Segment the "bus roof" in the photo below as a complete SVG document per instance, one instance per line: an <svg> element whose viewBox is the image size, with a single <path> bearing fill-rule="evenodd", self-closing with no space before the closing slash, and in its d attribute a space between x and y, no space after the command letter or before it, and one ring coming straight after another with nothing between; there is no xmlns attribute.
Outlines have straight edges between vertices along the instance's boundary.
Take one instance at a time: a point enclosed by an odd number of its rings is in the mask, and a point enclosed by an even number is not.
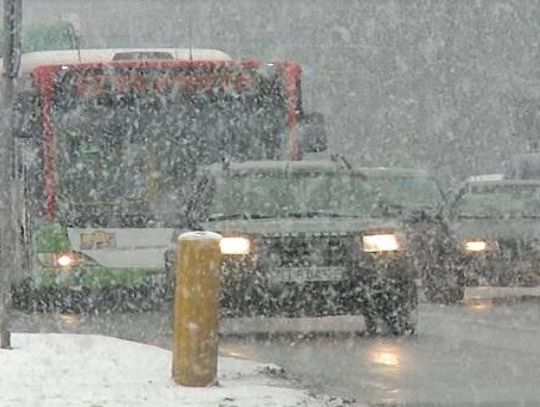
<svg viewBox="0 0 540 407"><path fill-rule="evenodd" d="M154 60L189 60L191 59L199 61L225 61L233 59L222 51L213 49L189 48L116 48L114 49L94 49L68 50L42 51L26 53L22 55L21 66L21 74L25 74L31 72L34 68L44 65L55 65L85 63L99 63L115 61Z"/></svg>

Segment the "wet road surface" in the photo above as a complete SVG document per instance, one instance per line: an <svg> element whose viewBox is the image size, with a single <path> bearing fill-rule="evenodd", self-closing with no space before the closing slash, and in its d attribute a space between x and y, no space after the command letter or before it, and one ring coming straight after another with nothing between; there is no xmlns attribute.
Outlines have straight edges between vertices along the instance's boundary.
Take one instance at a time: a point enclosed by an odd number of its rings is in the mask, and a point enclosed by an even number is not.
<svg viewBox="0 0 540 407"><path fill-rule="evenodd" d="M460 405L540 405L540 304L536 302L494 305L488 302L456 306L421 305L418 336L404 338L373 338L362 336L363 320L353 317L318 319L268 320L261 319L226 321L222 326L222 331L227 334L221 339L220 350L225 355L277 363L291 375L315 391L375 404L404 405ZM90 315L48 314L33 314L17 313L12 330L19 332L62 332L104 334L170 348L171 338L171 324L169 312L164 312Z"/></svg>

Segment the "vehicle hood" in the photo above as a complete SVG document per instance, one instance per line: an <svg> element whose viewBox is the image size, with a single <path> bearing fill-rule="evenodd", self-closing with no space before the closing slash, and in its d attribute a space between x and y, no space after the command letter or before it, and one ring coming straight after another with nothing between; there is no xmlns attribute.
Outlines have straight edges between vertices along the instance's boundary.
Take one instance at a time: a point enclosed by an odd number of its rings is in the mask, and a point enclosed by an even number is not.
<svg viewBox="0 0 540 407"><path fill-rule="evenodd" d="M467 219L465 220L456 220L450 224L451 229L458 238L473 237L483 237L495 239L536 239L540 238L540 219Z"/></svg>
<svg viewBox="0 0 540 407"><path fill-rule="evenodd" d="M363 218L338 218L316 217L315 218L301 219L292 218L288 219L257 219L220 221L206 222L201 226L205 229L221 233L236 232L251 234L266 234L315 233L334 233L338 234L353 233L377 229L402 229L402 225L399 221L391 219Z"/></svg>

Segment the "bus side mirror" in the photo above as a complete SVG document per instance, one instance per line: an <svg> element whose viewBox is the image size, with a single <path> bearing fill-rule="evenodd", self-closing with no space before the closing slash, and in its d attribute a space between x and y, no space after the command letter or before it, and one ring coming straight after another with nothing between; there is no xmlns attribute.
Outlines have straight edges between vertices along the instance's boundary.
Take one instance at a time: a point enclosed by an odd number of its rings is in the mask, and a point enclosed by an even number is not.
<svg viewBox="0 0 540 407"><path fill-rule="evenodd" d="M324 116L318 112L314 112L310 113L306 113L302 115L299 128L300 132L301 148L302 152L307 153L312 153L326 151L327 149L327 137Z"/></svg>

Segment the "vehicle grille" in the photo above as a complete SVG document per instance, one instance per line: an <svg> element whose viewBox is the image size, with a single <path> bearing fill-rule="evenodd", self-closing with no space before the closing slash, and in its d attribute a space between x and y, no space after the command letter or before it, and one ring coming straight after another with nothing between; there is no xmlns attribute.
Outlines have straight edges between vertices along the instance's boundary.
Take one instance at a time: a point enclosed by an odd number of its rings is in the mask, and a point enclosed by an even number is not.
<svg viewBox="0 0 540 407"><path fill-rule="evenodd" d="M484 270L484 277L489 283L504 286L536 286L540 284L540 246L538 241L532 240L526 240L510 239L508 240L500 240L498 241L502 263L500 268L495 272L492 270Z"/></svg>
<svg viewBox="0 0 540 407"><path fill-rule="evenodd" d="M306 267L313 266L317 267L340 266L344 266L351 257L352 244L354 243L354 237L350 235L334 235L297 234L293 235L276 235L264 236L262 240L263 244L264 255L272 267Z"/></svg>
<svg viewBox="0 0 540 407"><path fill-rule="evenodd" d="M525 240L513 239L515 240L499 240L498 243L503 259L509 261L540 261L540 242L533 240L529 241Z"/></svg>

